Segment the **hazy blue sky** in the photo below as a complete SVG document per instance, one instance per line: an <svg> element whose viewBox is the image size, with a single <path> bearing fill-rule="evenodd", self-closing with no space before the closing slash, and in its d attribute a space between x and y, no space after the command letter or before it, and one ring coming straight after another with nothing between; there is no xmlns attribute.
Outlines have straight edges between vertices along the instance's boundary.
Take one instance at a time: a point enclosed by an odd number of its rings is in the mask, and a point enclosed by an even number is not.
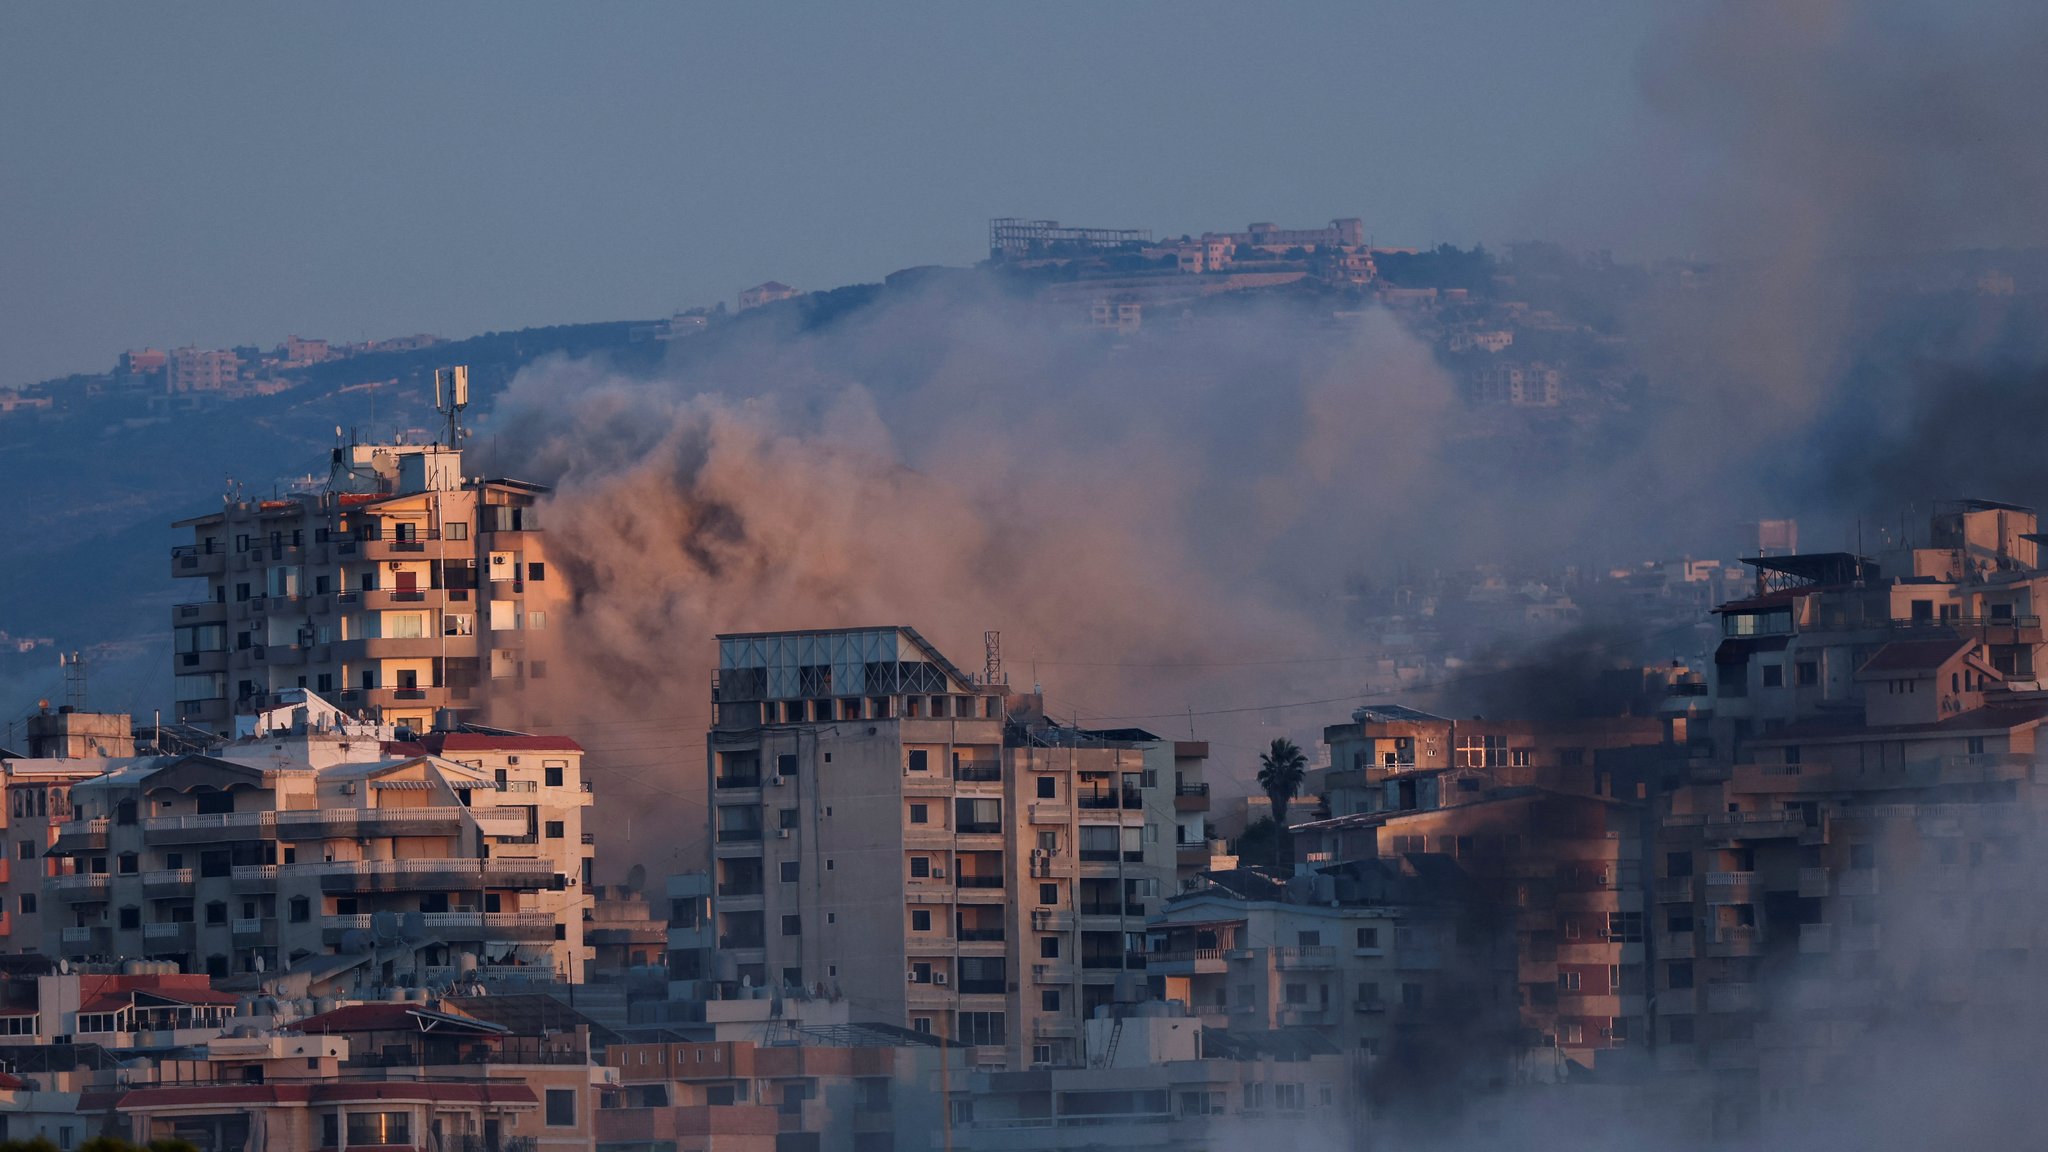
<svg viewBox="0 0 2048 1152"><path fill-rule="evenodd" d="M423 330L452 335L546 323L651 316L724 298L769 277L812 288L873 278L907 265L980 259L988 216L1021 215L1170 232L1359 215L1381 243L1465 242L1534 233L1550 225L1559 184L1614 155L1639 110L1635 70L1655 5L1551 1L1371 3L1322 4L458 5L12 5L0 11L0 385L107 366L124 346L276 342L288 333L350 339Z"/></svg>

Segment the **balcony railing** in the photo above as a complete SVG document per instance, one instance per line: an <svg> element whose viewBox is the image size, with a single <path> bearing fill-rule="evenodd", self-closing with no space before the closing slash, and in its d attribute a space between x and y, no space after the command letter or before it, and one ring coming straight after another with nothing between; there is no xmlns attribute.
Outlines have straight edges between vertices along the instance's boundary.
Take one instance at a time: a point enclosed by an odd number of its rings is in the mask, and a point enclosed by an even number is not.
<svg viewBox="0 0 2048 1152"><path fill-rule="evenodd" d="M963 942L1002 942L1005 938L1004 929L1000 926L991 928L962 928L957 931L957 938Z"/></svg>
<svg viewBox="0 0 2048 1152"><path fill-rule="evenodd" d="M999 889L1005 886L1005 877L998 875L956 875L956 887L961 888L986 889Z"/></svg>
<svg viewBox="0 0 2048 1152"><path fill-rule="evenodd" d="M955 780L967 782L997 782L1001 780L1001 766L999 761L962 761L956 765L953 774Z"/></svg>
<svg viewBox="0 0 2048 1152"><path fill-rule="evenodd" d="M717 839L719 844L758 842L762 840L762 828L741 828L739 829L719 829Z"/></svg>
<svg viewBox="0 0 2048 1152"><path fill-rule="evenodd" d="M715 779L716 787L721 790L736 789L754 789L762 787L762 777L757 774L720 776Z"/></svg>

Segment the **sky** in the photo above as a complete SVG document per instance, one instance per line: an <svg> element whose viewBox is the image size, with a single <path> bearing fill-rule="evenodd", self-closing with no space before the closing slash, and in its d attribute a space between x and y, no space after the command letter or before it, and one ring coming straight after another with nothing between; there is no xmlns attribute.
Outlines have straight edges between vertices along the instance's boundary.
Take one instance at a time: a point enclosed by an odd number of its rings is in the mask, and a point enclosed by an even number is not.
<svg viewBox="0 0 2048 1152"><path fill-rule="evenodd" d="M651 317L719 301L770 277L810 289L873 280L901 267L980 260L990 216L1018 215L1168 234L1359 216L1380 244L1458 243L1583 232L1585 199L1558 192L1619 153L1640 128L1643 48L1656 31L1649 5L1555 1L1350 2L1274 5L1121 3L670 5L409 4L13 5L0 9L0 387L109 366L125 347L278 343L288 334L350 340L428 331L447 336L556 323Z"/></svg>

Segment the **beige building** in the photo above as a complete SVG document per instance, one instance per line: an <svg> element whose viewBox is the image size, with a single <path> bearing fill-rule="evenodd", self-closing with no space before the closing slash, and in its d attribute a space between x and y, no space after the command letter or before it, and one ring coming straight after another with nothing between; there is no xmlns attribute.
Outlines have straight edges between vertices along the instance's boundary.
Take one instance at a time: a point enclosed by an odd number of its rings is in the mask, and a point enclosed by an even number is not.
<svg viewBox="0 0 2048 1152"><path fill-rule="evenodd" d="M443 710L509 727L545 726L520 701L526 685L547 678L552 632L568 590L549 567L534 505L544 488L516 481L465 479L460 452L440 445L349 445L335 449L326 491L271 500L239 501L175 525L191 532L192 542L172 549L171 575L196 582L199 596L173 608L176 719L225 734L293 688L314 691L347 711L420 732L430 729Z"/></svg>
<svg viewBox="0 0 2048 1152"><path fill-rule="evenodd" d="M1004 687L964 673L908 627L723 635L715 693L719 719L709 738L715 873L709 914L714 929L681 928L685 941L712 937L720 970L704 973L727 990L771 985L842 994L861 1017L963 1040L989 1065L1071 1063L1083 1017L1111 999L1118 976L1143 970L1145 917L1176 884L1179 788L1203 800L1200 750L1134 730L1090 732L1049 725L1035 697L1006 697ZM694 916L698 908L686 883L670 892Z"/></svg>
<svg viewBox="0 0 2048 1152"><path fill-rule="evenodd" d="M582 913L591 849L582 816L591 799L581 775L581 748L565 738L437 733L413 742L395 741L392 728L354 721L314 698L260 718L262 733L202 755L148 756L96 762L104 771L70 786L71 813L51 852L62 863L42 894L47 950L62 957L166 960L215 977L286 971L311 973L316 981L364 980L383 985L448 983L472 968L515 967L579 980L590 957Z"/></svg>
<svg viewBox="0 0 2048 1152"><path fill-rule="evenodd" d="M241 361L231 350L186 347L172 350L168 355L166 365L168 390L174 393L217 391L234 383L239 376Z"/></svg>

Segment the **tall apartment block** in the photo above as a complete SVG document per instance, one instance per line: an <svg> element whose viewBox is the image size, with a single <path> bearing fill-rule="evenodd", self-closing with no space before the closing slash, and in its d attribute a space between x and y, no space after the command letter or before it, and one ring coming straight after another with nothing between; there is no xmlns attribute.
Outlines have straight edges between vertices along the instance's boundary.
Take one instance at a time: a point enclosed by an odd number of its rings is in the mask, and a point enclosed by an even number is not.
<svg viewBox="0 0 2048 1152"><path fill-rule="evenodd" d="M1651 841L1649 790L1633 773L1610 770L1604 753L1659 745L1663 729L1655 719L1619 717L1579 723L1455 721L1397 705L1356 709L1351 723L1325 728L1332 766L1319 780L1331 817L1294 827L1296 851L1312 864L1430 854L1448 858L1487 887L1499 907L1511 909L1521 1023L1533 1049L1524 1057L1531 1074L1562 1072L1565 1060L1592 1068L1605 1050L1643 1045L1646 1039L1645 863Z"/></svg>
<svg viewBox="0 0 2048 1152"><path fill-rule="evenodd" d="M1007 697L1004 684L962 671L911 628L722 635L714 693L718 719L708 738L715 878L710 907L721 991L774 986L843 994L861 1017L963 1040L991 1067L1073 1061L1084 1016L1115 997L1117 981L1143 981L1146 917L1176 885L1177 793L1200 794L1201 750L1133 730L1090 732L1048 724L1036 696Z"/></svg>
<svg viewBox="0 0 2048 1152"><path fill-rule="evenodd" d="M591 956L583 913L591 847L582 816L592 797L581 776L581 748L562 737L437 732L414 741L395 739L391 726L357 722L313 698L262 717L262 732L202 755L142 756L98 762L103 772L69 785L69 812L51 852L61 867L43 886L46 952L67 958L164 960L217 977L293 971L324 980L444 984L493 965L578 980Z"/></svg>
<svg viewBox="0 0 2048 1152"><path fill-rule="evenodd" d="M547 676L551 621L568 596L547 561L534 502L546 489L515 480L465 478L461 451L434 444L349 444L334 449L329 481L322 491L266 500L231 500L219 511L177 522L193 538L172 550L171 575L194 581L200 595L173 608L176 719L224 734L234 733L237 719L274 707L288 689L310 689L349 711L423 733L443 711L508 727L540 725L520 700L524 686Z"/></svg>

